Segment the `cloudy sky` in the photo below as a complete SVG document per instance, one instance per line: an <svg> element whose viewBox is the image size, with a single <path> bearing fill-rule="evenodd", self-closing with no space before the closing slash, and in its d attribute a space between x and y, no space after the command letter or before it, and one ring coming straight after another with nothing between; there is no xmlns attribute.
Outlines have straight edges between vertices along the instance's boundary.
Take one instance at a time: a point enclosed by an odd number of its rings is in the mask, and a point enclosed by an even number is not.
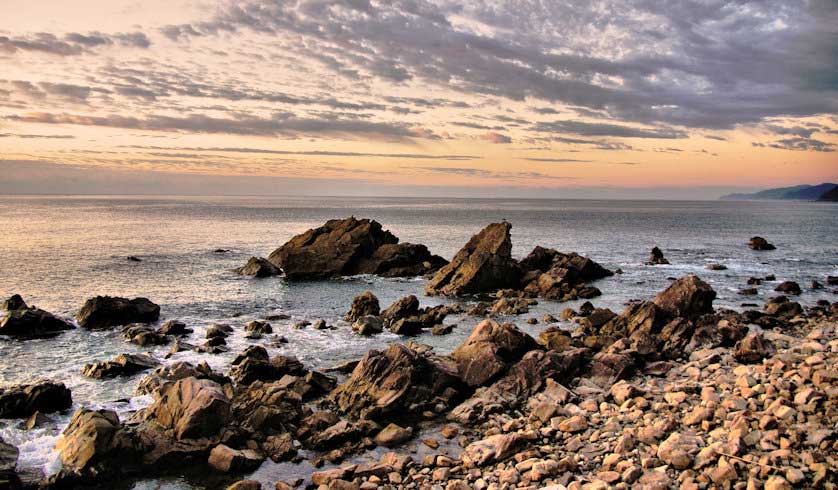
<svg viewBox="0 0 838 490"><path fill-rule="evenodd" d="M838 3L834 0L546 0L472 1L430 0L241 0L237 1L171 0L1 0L0 15L0 193L317 194L715 197L727 190L838 181Z"/></svg>

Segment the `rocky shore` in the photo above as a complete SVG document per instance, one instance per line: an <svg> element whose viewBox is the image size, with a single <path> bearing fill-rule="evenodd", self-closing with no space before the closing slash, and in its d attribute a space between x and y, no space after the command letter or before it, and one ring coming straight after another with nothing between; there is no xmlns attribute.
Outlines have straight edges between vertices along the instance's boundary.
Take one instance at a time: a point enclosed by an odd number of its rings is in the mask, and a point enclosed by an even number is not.
<svg viewBox="0 0 838 490"><path fill-rule="evenodd" d="M556 305L558 314L572 328L546 327L535 338L505 319L526 313L534 302L595 298L600 291L592 284L615 273L579 254L538 247L520 261L511 257L510 223L493 223L472 238L449 263L430 254L423 245L402 244L373 220L334 220L290 240L267 259L254 258L238 272L262 278L282 274L290 281L319 279L359 273L393 276L427 275L426 294L451 297L459 301L423 309L417 296L405 296L384 309L372 292L361 293L346 310L345 321L359 335L375 335L387 330L403 338L327 372L315 371L291 356L271 355L260 341L274 332L269 319L238 325L213 325L201 346L183 341L193 330L172 319L158 326L160 308L146 298L92 297L77 313L75 324L90 330L122 329L124 340L139 345L172 345L172 352L189 349L209 355L225 351L230 333L241 328L255 343L238 354L225 372L214 371L207 363L167 362L147 355L123 354L81 368L89 378L111 378L145 372L135 392L154 396L151 405L123 418L112 411L79 406L56 445L63 468L41 481L20 481L15 470L19 450L0 439L0 488L111 488L117 480L195 472L216 476L214 485L242 490L265 488L260 482L245 479L266 461L310 464L317 469L301 480L272 482L276 489L414 489L750 489L835 488L838 474L838 302L805 306L778 294L760 310L735 311L713 308L716 291L696 275L683 276L649 299L631 303L620 313L586 303L576 311ZM67 411L72 405L71 391L57 381L0 388L0 417L21 419L33 427L44 413ZM22 339L60 334L74 323L35 308L16 295L6 302L0 333ZM413 338L424 333L444 336L452 330L443 320L454 313L470 319L471 334L447 356ZM649 265L666 264L663 253L655 247ZM799 295L798 284L786 284L777 293ZM319 321L310 328L336 328Z"/></svg>

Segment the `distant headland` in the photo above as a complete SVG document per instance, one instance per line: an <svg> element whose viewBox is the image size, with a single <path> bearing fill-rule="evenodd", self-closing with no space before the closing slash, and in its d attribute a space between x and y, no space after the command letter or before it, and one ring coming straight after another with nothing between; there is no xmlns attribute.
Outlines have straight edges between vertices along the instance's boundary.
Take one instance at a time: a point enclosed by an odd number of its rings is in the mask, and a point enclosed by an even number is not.
<svg viewBox="0 0 838 490"><path fill-rule="evenodd" d="M838 202L838 184L832 183L823 183L818 185L801 185L790 187L768 189L754 193L736 193L723 196L719 200L786 200L819 201Z"/></svg>

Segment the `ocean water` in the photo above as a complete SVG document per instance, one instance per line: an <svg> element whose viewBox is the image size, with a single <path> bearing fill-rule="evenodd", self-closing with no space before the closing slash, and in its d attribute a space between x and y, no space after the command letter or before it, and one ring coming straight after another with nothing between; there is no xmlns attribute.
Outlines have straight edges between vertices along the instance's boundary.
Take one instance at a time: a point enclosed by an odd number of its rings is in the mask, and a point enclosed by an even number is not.
<svg viewBox="0 0 838 490"><path fill-rule="evenodd" d="M404 242L423 243L433 252L450 259L465 242L486 224L505 219L513 224L513 254L520 259L537 245L584 254L613 270L619 268L625 273L595 283L605 293L592 303L620 312L628 300L650 298L669 284L669 278L696 273L718 291L717 306L740 309L743 302L763 303L780 280L796 280L805 289L799 300L810 305L820 299L838 300L834 287L818 291L808 289L812 281L838 274L838 205L826 203L776 202L715 202L480 199L185 197L0 197L0 296L20 293L28 303L70 318L86 299L95 295L144 296L161 305L161 321L179 318L195 330L187 342L202 343L206 328L217 321L237 326L278 312L292 315L290 320L272 322L275 333L289 339L283 347L269 347L271 354L295 355L309 368L324 368L403 339L388 333L366 339L353 335L349 326L340 320L354 297L369 288L379 297L383 308L404 295L417 294L424 307L447 300L422 296L424 280L365 277L289 284L278 278L256 280L239 276L230 271L253 255L266 256L292 236L331 219L350 216L375 218ZM0 385L47 379L63 380L73 391L74 407L109 407L125 415L150 403L150 398L133 396L140 375L120 380L89 380L80 375L81 366L125 352L151 352L161 359L169 347L146 349L124 342L119 331L93 332L74 330L50 339L19 341L0 339ZM50 473L61 467L52 448L69 416L56 414L48 427L25 432L17 421L0 420L0 437L21 449L19 469L32 473ZM252 343L269 343L272 337L250 342L239 328L229 340L230 353L219 355L180 353L165 361L204 361L225 372L234 354ZM468 335L478 319L450 316L445 322L458 325L450 337L419 336L416 340L433 345L439 353L448 353ZM278 477L307 474L312 469L304 465L274 465L268 460L255 476L271 487ZM526 325L523 320L580 304L542 301L527 315L511 319L527 331L537 335L546 325ZM777 282L764 284L755 298L736 295L749 277L776 274ZM183 478L135 482L134 488L201 488ZM772 252L752 252L745 244L752 235L763 235L779 249ZM339 328L326 331L292 328L297 321L322 319ZM673 265L650 267L642 264L657 244ZM706 271L707 263L723 263L727 271ZM141 263L125 260L128 255L141 258Z"/></svg>

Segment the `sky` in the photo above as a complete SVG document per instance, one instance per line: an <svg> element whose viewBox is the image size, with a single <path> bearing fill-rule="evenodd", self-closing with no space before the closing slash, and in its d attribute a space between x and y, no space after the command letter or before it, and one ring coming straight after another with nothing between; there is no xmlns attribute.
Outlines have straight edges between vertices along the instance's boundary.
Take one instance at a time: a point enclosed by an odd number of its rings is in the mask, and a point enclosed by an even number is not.
<svg viewBox="0 0 838 490"><path fill-rule="evenodd" d="M728 192L838 180L838 3L834 0L543 0L539 1L365 0L165 0L1 0L0 11L0 194L20 194L357 195L681 198L712 199Z"/></svg>

